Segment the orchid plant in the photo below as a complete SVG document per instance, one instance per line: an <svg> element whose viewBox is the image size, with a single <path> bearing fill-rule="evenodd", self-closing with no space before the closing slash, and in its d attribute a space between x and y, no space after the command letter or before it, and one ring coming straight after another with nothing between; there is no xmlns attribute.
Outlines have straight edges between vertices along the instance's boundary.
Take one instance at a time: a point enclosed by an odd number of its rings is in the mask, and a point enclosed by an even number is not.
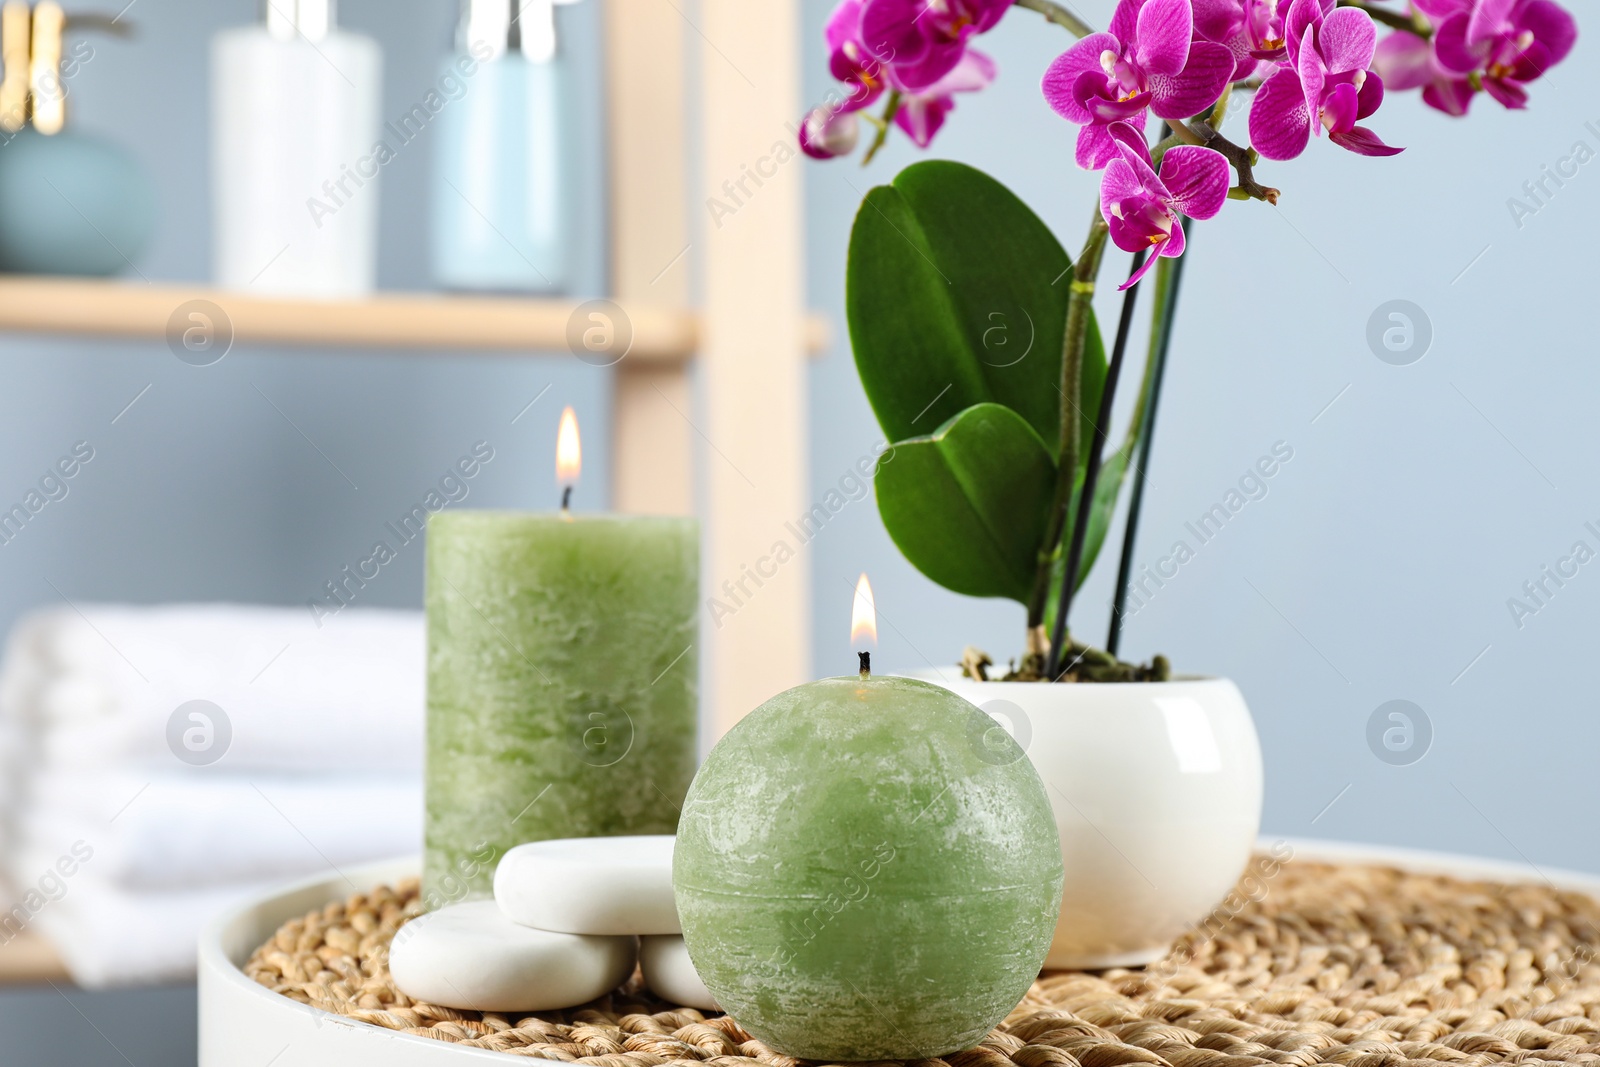
<svg viewBox="0 0 1600 1067"><path fill-rule="evenodd" d="M1412 0L1402 9L1373 0L1120 0L1103 32L1052 0L841 0L825 26L830 70L841 86L799 128L805 153L824 160L854 153L865 121L875 131L862 160L870 163L895 128L925 149L947 120L960 93L981 91L995 79L997 65L973 44L1018 7L1077 37L1045 70L1040 88L1051 110L1076 128L1076 165L1101 174L1098 202L1081 252L1071 258L1035 214L998 181L965 164L919 162L868 194L851 233L846 305L857 367L875 414L894 448L881 459L874 480L880 512L895 544L922 573L957 593L1014 598L1028 609L1025 651L1006 677L1027 680L1109 681L1165 678L1165 659L1138 667L1115 658L1145 469L1188 240L1184 221L1214 219L1230 199L1276 205L1281 193L1255 177L1260 160L1291 161L1320 139L1359 156L1384 157L1400 153L1370 125L1389 91L1419 90L1427 106L1463 117L1481 92L1509 110L1527 106L1530 87L1575 47L1577 23L1555 0ZM1073 640L1065 626L1072 599L1102 546L1129 470L1136 473L1106 650ZM1131 424L1121 446L1107 454L1108 424L1139 288L1154 271L1151 344ZM1092 304L1107 241L1134 255L1110 356L1105 352ZM1221 133L1231 106L1249 97L1248 145ZM969 651L967 670L984 678L989 657Z"/></svg>

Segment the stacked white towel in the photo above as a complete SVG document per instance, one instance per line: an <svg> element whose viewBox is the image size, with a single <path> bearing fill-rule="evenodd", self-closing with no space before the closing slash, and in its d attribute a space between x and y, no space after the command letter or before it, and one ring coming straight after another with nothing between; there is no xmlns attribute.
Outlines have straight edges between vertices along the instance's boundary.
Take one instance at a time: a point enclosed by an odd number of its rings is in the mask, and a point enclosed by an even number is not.
<svg viewBox="0 0 1600 1067"><path fill-rule="evenodd" d="M0 852L10 888L0 907L0 942L29 927L51 939L77 982L86 986L180 980L192 975L198 930L217 912L279 881L417 850L421 840L424 631L421 613L351 609L317 627L304 609L210 605L150 607L84 606L39 611L13 629L0 670ZM173 713L195 700L205 718Z"/></svg>

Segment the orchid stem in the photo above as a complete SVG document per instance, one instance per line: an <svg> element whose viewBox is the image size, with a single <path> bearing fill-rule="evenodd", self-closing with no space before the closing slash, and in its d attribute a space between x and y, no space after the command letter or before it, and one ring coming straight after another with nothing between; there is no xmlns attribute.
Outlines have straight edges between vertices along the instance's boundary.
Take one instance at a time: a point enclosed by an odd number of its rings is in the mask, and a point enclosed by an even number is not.
<svg viewBox="0 0 1600 1067"><path fill-rule="evenodd" d="M1174 120L1171 124L1174 132L1184 143L1212 148L1222 154L1234 168L1239 180L1237 189L1242 190L1250 199L1259 199L1275 205L1281 193L1278 189L1261 185L1255 181L1253 174L1254 159L1251 150L1235 144L1205 121L1186 122Z"/></svg>
<svg viewBox="0 0 1600 1067"><path fill-rule="evenodd" d="M1125 290L1113 351L1108 364L1086 464L1084 481L1080 491L1070 544L1066 555L1053 633L1047 677L1054 681L1061 673L1063 655L1066 647L1067 621L1080 570L1106 443L1116 390L1130 332L1140 284L1135 282ZM1135 254L1130 271L1130 279L1144 266L1148 253L1142 250Z"/></svg>
<svg viewBox="0 0 1600 1067"><path fill-rule="evenodd" d="M1083 356L1095 287L1109 230L1097 201L1090 229L1083 248L1072 269L1063 347L1057 481L1045 535L1040 547L1033 590L1029 603L1027 623L1030 634L1043 625L1049 596L1054 559L1064 531L1077 471Z"/></svg>
<svg viewBox="0 0 1600 1067"><path fill-rule="evenodd" d="M1208 119L1208 125L1214 130L1221 130L1226 119L1232 96L1232 87L1226 89L1214 107Z"/></svg>
<svg viewBox="0 0 1600 1067"><path fill-rule="evenodd" d="M1339 0L1339 6L1355 8L1366 12L1375 21L1390 27L1412 33L1426 40L1432 36L1432 27L1419 17L1412 17L1371 5L1363 0Z"/></svg>
<svg viewBox="0 0 1600 1067"><path fill-rule="evenodd" d="M1080 38L1086 37L1093 33L1093 29L1064 6L1051 0L1013 0L1016 6L1034 11L1044 16L1047 21L1062 26Z"/></svg>
<svg viewBox="0 0 1600 1067"><path fill-rule="evenodd" d="M1167 150L1178 145L1186 143L1176 135L1168 135L1150 149L1152 169L1159 170L1161 162Z"/></svg>
<svg viewBox="0 0 1600 1067"><path fill-rule="evenodd" d="M881 119L873 120L878 129L862 160L862 166L868 165L886 142L890 127L901 103L901 94L898 90L890 91Z"/></svg>
<svg viewBox="0 0 1600 1067"><path fill-rule="evenodd" d="M1220 138L1219 131L1226 119L1233 92L1231 86L1216 102L1206 119L1204 132L1191 129L1181 122L1175 124L1171 121L1162 122L1162 139L1151 149L1152 166L1158 169L1162 157L1169 148L1182 144L1199 145L1208 144L1207 137Z"/></svg>

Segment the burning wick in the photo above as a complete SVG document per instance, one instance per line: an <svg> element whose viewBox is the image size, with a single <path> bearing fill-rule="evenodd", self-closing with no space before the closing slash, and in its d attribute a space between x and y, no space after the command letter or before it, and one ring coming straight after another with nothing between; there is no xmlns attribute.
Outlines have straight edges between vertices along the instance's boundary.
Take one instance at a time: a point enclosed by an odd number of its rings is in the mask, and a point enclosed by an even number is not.
<svg viewBox="0 0 1600 1067"><path fill-rule="evenodd" d="M559 425L556 455L556 470L558 483L563 487L561 502L561 513L564 518L571 520L570 507L573 490L581 475L581 446L577 421L573 408L569 405L563 409Z"/></svg>
<svg viewBox="0 0 1600 1067"><path fill-rule="evenodd" d="M852 611L851 642L863 641L874 646L877 641L876 617L874 596L867 576L863 573L858 580L855 590ZM863 678L870 678L870 651L859 651L859 674Z"/></svg>

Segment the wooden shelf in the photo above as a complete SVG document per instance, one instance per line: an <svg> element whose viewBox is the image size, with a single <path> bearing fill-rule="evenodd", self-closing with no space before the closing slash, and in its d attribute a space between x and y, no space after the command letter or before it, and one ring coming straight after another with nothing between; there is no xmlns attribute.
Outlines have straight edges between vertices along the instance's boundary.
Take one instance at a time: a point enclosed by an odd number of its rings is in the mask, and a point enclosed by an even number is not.
<svg viewBox="0 0 1600 1067"><path fill-rule="evenodd" d="M70 982L66 969L50 942L34 931L27 930L0 946L0 986L23 984L42 984L48 981Z"/></svg>
<svg viewBox="0 0 1600 1067"><path fill-rule="evenodd" d="M221 308L233 330L233 346L264 344L307 346L519 353L566 352L568 324L582 301L462 296L420 293L385 293L357 301L327 301L268 299L194 286L137 284L129 281L0 275L0 330L160 340L191 325L177 310L191 301L205 300ZM632 326L629 360L671 365L691 360L700 345L701 317L693 310L619 302ZM814 352L826 347L829 333L826 321L814 315L806 324L806 347Z"/></svg>

